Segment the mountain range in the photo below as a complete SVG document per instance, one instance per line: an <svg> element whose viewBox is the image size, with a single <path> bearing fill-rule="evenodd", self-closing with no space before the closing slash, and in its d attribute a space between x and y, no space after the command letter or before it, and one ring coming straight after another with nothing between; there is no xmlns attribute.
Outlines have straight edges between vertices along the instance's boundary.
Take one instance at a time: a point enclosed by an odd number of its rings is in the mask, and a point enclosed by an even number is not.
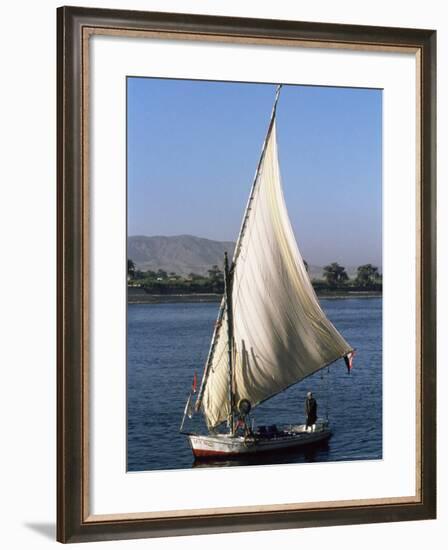
<svg viewBox="0 0 448 550"><path fill-rule="evenodd" d="M192 273L207 275L207 271L215 264L222 268L225 250L232 258L235 242L218 241L187 235L178 236L128 236L128 258L134 261L137 268L143 271L151 270L156 271L160 269L186 276Z"/></svg>
<svg viewBox="0 0 448 550"><path fill-rule="evenodd" d="M184 276L194 273L206 276L208 271L213 265L223 266L223 259L225 250L232 257L235 245L233 241L219 241L188 235L181 235L177 236L128 236L128 258L132 260L140 271L144 271L161 269L167 272L173 272ZM311 279L318 279L322 277L322 266L309 265L308 268ZM356 275L357 266L345 266L348 276L353 279ZM331 258L328 263L335 261Z"/></svg>

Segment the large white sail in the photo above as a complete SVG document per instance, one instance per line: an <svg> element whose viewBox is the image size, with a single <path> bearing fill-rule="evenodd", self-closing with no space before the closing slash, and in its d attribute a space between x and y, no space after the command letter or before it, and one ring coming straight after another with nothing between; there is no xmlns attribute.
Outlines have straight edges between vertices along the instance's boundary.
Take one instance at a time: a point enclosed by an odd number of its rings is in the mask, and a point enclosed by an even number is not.
<svg viewBox="0 0 448 550"><path fill-rule="evenodd" d="M275 119L273 115L247 216L236 252L232 288L234 349L233 372L233 389L235 406L244 397L254 406L349 353L352 349L327 318L318 303L293 234L282 191L277 148ZM230 413L229 392L228 337L225 312L215 333L209 364L205 372L201 394L201 407L209 427L213 427L228 419Z"/></svg>

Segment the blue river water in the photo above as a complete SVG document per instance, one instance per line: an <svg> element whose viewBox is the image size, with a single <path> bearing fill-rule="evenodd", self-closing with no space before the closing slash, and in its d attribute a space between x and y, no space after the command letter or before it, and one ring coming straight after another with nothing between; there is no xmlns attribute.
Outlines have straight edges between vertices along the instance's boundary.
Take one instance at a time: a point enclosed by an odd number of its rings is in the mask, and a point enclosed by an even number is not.
<svg viewBox="0 0 448 550"><path fill-rule="evenodd" d="M195 462L186 438L178 432L195 370L200 381L218 308L218 303L128 304L127 425L127 470L134 471L178 469L206 466L222 466L378 459L382 459L382 298L349 298L321 299L320 302L327 315L350 344L357 349L352 372L348 374L344 361L340 360L264 403L252 412L256 425L302 423L304 419L304 402L307 391L312 390L318 402L318 416L323 419L328 415L333 433L329 441L317 447L237 460L201 463ZM184 429L198 429L197 421L187 419Z"/></svg>

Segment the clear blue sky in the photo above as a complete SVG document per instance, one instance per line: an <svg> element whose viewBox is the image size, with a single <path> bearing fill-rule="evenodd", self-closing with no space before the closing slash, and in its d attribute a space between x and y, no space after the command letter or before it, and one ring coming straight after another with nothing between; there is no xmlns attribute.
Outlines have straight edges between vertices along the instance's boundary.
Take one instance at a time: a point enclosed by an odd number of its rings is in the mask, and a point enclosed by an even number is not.
<svg viewBox="0 0 448 550"><path fill-rule="evenodd" d="M235 240L238 232L269 120L275 91L275 85L153 79L128 77L128 235L174 235L187 234L219 240ZM277 110L277 131L283 187L290 217L302 255L311 264L322 265L335 260L349 267L369 262L382 266L382 94L380 90L300 86L283 86Z"/></svg>

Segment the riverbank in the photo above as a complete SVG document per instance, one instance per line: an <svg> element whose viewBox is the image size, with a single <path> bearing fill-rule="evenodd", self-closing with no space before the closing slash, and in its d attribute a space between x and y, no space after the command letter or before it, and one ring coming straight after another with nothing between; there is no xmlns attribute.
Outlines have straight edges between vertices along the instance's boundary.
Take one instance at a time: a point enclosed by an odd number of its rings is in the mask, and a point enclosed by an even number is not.
<svg viewBox="0 0 448 550"><path fill-rule="evenodd" d="M174 294L160 295L144 293L136 295L128 293L128 304L149 304L172 303L200 303L219 302L223 296L218 294Z"/></svg>
<svg viewBox="0 0 448 550"><path fill-rule="evenodd" d="M320 298L330 299L351 298L378 298L382 296L382 291L370 290L363 291L357 290L349 290L345 291L341 290L329 291L324 290L322 291L316 291L317 296Z"/></svg>
<svg viewBox="0 0 448 550"><path fill-rule="evenodd" d="M172 303L207 303L220 302L222 294L206 293L170 294L163 295L146 293L143 289L132 288L128 288L128 304L149 304ZM377 298L382 296L382 291L376 291L342 290L338 289L333 291L326 290L316 291L319 298L331 299L352 298Z"/></svg>

